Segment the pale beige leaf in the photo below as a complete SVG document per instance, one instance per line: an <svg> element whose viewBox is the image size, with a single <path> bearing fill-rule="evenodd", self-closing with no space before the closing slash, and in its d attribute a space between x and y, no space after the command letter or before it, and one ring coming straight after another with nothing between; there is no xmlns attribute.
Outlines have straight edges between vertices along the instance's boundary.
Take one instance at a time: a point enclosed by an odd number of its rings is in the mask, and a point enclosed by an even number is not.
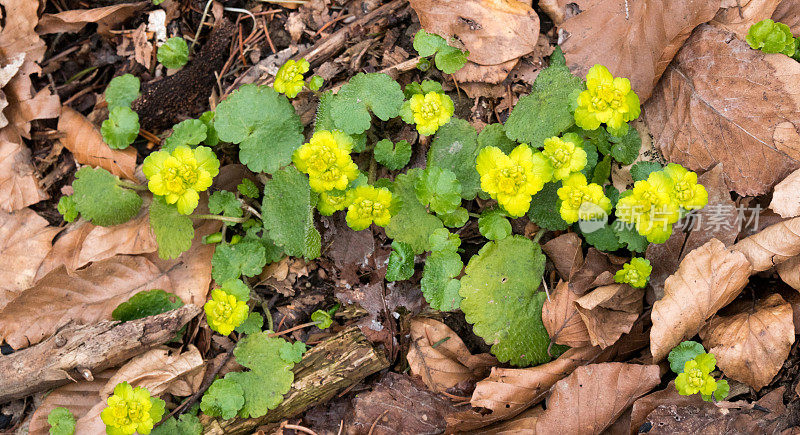
<svg viewBox="0 0 800 435"><path fill-rule="evenodd" d="M717 11L719 3L712 1L686 1L664 0L634 1L616 0L579 0L567 3L576 5L582 12L566 19L559 28L560 42L570 69L583 77L594 64L601 64L607 67L613 75L630 78L632 87L643 102L649 97L656 83L678 50L696 26L711 19Z"/></svg>
<svg viewBox="0 0 800 435"><path fill-rule="evenodd" d="M98 373L93 373L93 381L80 381L57 388L45 396L43 401L36 410L31 418L29 429L31 435L48 435L50 426L47 422L47 415L56 407L63 407L69 409L78 420L86 416L95 405L103 403L99 393L100 389L106 385L117 369L109 369Z"/></svg>
<svg viewBox="0 0 800 435"><path fill-rule="evenodd" d="M800 165L800 63L784 55L764 53L750 48L748 44L727 31L702 24L693 33L675 57L643 108L643 112L657 147L668 161L679 163L694 171L705 170L724 162L725 179L729 187L740 194L753 196L765 193Z"/></svg>
<svg viewBox="0 0 800 435"><path fill-rule="evenodd" d="M12 126L8 126L0 130L0 211L11 212L23 208L47 198L47 194L40 188L31 159L31 151L22 144L22 139Z"/></svg>
<svg viewBox="0 0 800 435"><path fill-rule="evenodd" d="M776 269L781 279L788 285L796 290L800 291L800 256L795 256L786 261L779 264Z"/></svg>
<svg viewBox="0 0 800 435"><path fill-rule="evenodd" d="M788 218L800 216L800 195L797 194L800 189L800 170L796 170L789 175L776 185L773 192L772 201L768 207L784 218Z"/></svg>
<svg viewBox="0 0 800 435"><path fill-rule="evenodd" d="M136 159L137 153L135 147L129 147L123 150L113 150L104 142L100 133L90 121L77 111L65 106L62 110L62 114L58 123L58 130L66 134L65 138L59 139L66 149L72 152L77 162L95 167L101 167L118 176L133 180L136 167Z"/></svg>
<svg viewBox="0 0 800 435"><path fill-rule="evenodd" d="M792 306L777 294L773 294L759 301L752 312L750 310L730 316L713 318L700 333L705 348L716 356L718 367L722 370L726 377L746 383L758 391L763 387L768 385L781 368L789 355L792 345L795 341Z"/></svg>
<svg viewBox="0 0 800 435"><path fill-rule="evenodd" d="M699 394L695 394L686 396L679 394L673 380L669 382L665 389L653 392L636 400L632 406L630 423L629 425L631 434L637 434L641 425L645 422L647 417L653 410L662 405L683 406L694 406L701 407L705 403Z"/></svg>
<svg viewBox="0 0 800 435"><path fill-rule="evenodd" d="M750 27L761 20L769 18L773 15L781 0L736 0L734 1L724 1L722 7L717 13L711 23L717 26L723 28L736 34L739 39L744 40Z"/></svg>
<svg viewBox="0 0 800 435"><path fill-rule="evenodd" d="M515 0L410 0L411 7L416 11L423 29L440 35L448 39L453 36L457 37L469 51L469 60L482 65L497 65L520 57L534 50L539 36L539 17L529 4Z"/></svg>
<svg viewBox="0 0 800 435"><path fill-rule="evenodd" d="M120 24L147 6L151 2L138 2L134 3L121 4L91 9L73 10L69 10L53 14L44 14L41 19L36 29L39 34L60 33L66 32L71 33L77 32L84 28L86 24L95 23L98 25L96 32L102 35L110 36L110 28Z"/></svg>
<svg viewBox="0 0 800 435"><path fill-rule="evenodd" d="M753 273L767 270L791 258L800 254L800 217L774 224L753 235L739 241L731 248L742 253L752 265Z"/></svg>
<svg viewBox="0 0 800 435"><path fill-rule="evenodd" d="M113 258L94 263L86 268L70 274L63 266L56 269L45 276L32 287L22 292L0 311L0 336L11 346L16 349L37 343L67 323L87 324L110 319L112 310L138 292L155 289L173 290L170 278L144 257L118 256Z"/></svg>
<svg viewBox="0 0 800 435"><path fill-rule="evenodd" d="M651 390L660 383L660 373L658 365L642 365L618 363L601 363L579 367L566 378L557 382L551 390L551 394L546 403L546 411L539 417L536 427L536 434L551 434L555 433L574 434L599 434L614 422L638 398Z"/></svg>
<svg viewBox="0 0 800 435"><path fill-rule="evenodd" d="M586 325L582 320L574 303L579 297L571 290L568 282L562 281L550 293L550 298L544 302L542 310L542 320L551 340L555 343L569 346L574 348L590 345L590 337Z"/></svg>
<svg viewBox="0 0 800 435"><path fill-rule="evenodd" d="M146 388L152 396L159 396L165 392L178 396L188 396L196 392L199 385L190 385L185 378L190 377L192 382L202 381L202 378L192 377L195 372L203 369L203 359L195 345L189 345L188 349L183 354L164 346L152 349L130 360L119 368L119 369L100 391L100 395L104 397L110 396L117 384L126 381L135 386Z"/></svg>
<svg viewBox="0 0 800 435"><path fill-rule="evenodd" d="M497 360L489 354L483 354L473 355L456 333L444 324L432 319L420 317L416 317L410 321L411 342L407 356L408 363L412 374L420 376L429 389L436 392L443 392L462 383L474 382L485 377L488 373L491 367L498 364Z"/></svg>
<svg viewBox="0 0 800 435"><path fill-rule="evenodd" d="M752 268L743 254L727 248L717 239L711 241L689 253L681 262L676 272L666 280L664 297L653 304L651 316L652 321L650 350L655 362L662 360L674 346L698 333L705 321L730 302L738 295L747 283Z"/></svg>
<svg viewBox="0 0 800 435"><path fill-rule="evenodd" d="M0 211L0 256L3 260L0 264L0 310L21 291L31 286L34 282L37 270L45 257L51 250L51 240L60 229L48 226L48 222L29 208L25 208L10 214Z"/></svg>
<svg viewBox="0 0 800 435"><path fill-rule="evenodd" d="M599 287L586 294L575 301L576 308L587 329L590 340L592 345L599 346L604 349L612 345L624 334L629 332L642 311L643 305L644 288L635 288L629 285L616 283Z"/></svg>
<svg viewBox="0 0 800 435"><path fill-rule="evenodd" d="M568 280L571 276L572 272L583 265L582 239L575 233L570 232L561 235L553 239L542 245L542 249L547 256L554 264L556 269L564 280Z"/></svg>

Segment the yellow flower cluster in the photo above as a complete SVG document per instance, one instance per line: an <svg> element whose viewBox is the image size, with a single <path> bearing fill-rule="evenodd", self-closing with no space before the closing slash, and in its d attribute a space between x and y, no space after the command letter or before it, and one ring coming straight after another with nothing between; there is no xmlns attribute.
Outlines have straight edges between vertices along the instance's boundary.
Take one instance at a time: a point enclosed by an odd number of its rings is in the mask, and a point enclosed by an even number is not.
<svg viewBox="0 0 800 435"><path fill-rule="evenodd" d="M651 173L647 180L636 181L632 190L623 192L617 205L616 215L621 221L634 224L638 233L646 237L650 243L663 243L668 239L672 231L672 225L680 219L682 207L687 210L701 209L708 203L708 195L706 189L701 185L697 184L697 175L676 164L670 164L664 170Z"/></svg>
<svg viewBox="0 0 800 435"><path fill-rule="evenodd" d="M574 173L563 181L562 187L558 189L557 194L561 201L560 214L563 220L571 225L579 220L586 221L605 219L611 211L611 202L609 198L604 195L603 188L599 185L594 183L588 184L585 176L581 173Z"/></svg>
<svg viewBox="0 0 800 435"><path fill-rule="evenodd" d="M354 230L359 231L368 228L373 221L376 225L383 226L388 225L391 218L392 193L387 189L366 185L354 188L347 192L347 198L348 210L346 216L346 220L349 226Z"/></svg>
<svg viewBox="0 0 800 435"><path fill-rule="evenodd" d="M476 168L481 178L481 188L500 204L512 217L519 217L525 214L529 209L532 196L541 190L543 186L553 178L553 168L545 156L539 151L535 155L527 144L520 144L508 155L498 148L492 146L483 148L476 159Z"/></svg>
<svg viewBox="0 0 800 435"><path fill-rule="evenodd" d="M633 287L642 288L646 285L653 268L649 260L636 257L631 259L631 261L623 265L623 269L617 271L614 277L616 282L621 283L627 283Z"/></svg>
<svg viewBox="0 0 800 435"><path fill-rule="evenodd" d="M293 161L297 169L309 175L310 187L317 192L325 192L333 190L345 190L348 186L359 174L357 165L353 161L350 155L353 147L353 141L351 137L340 131L331 131L321 130L314 133L310 141L294 151Z"/></svg>
<svg viewBox="0 0 800 435"><path fill-rule="evenodd" d="M698 393L707 396L713 394L717 388L717 382L710 374L714 369L716 365L716 360L713 354L703 353L688 361L684 364L684 371L678 375L675 381L675 385L680 395L690 395Z"/></svg>
<svg viewBox="0 0 800 435"><path fill-rule="evenodd" d="M425 94L414 94L406 104L409 104L413 117L413 121L419 134L426 136L434 134L439 127L448 123L454 112L454 104L449 96L441 92L429 92ZM412 124L412 119L403 119Z"/></svg>
<svg viewBox="0 0 800 435"><path fill-rule="evenodd" d="M137 432L142 435L150 434L155 424L160 421L165 410L165 404L163 400L151 397L147 389L141 387L133 388L127 382L123 382L114 387L114 394L107 399L107 407L101 411L101 419L106 426L106 433L110 435L131 435Z"/></svg>
<svg viewBox="0 0 800 435"><path fill-rule="evenodd" d="M180 214L190 214L197 207L199 199L199 192L204 191L211 186L213 179L219 172L219 161L213 151L209 147L199 146L193 149L186 146L178 146L170 153L166 151L155 151L144 160L142 169L148 180L148 188L153 194L163 196L168 204L176 204Z"/></svg>
<svg viewBox="0 0 800 435"><path fill-rule="evenodd" d="M595 130L603 123L607 124L610 133L616 136L621 136L627 133L628 129L627 122L636 119L640 113L640 104L638 96L632 91L630 81L626 78L614 77L604 65L594 65L587 74L586 80L587 90L581 92L578 97L575 113L575 121L578 126L586 130Z"/></svg>
<svg viewBox="0 0 800 435"><path fill-rule="evenodd" d="M574 133L566 133L562 138L556 137L552 137L544 140L544 147L542 153L549 161L553 169L553 180L562 180L568 177L572 173L580 171L587 165L587 154L581 146L583 141L580 136Z"/></svg>
<svg viewBox="0 0 800 435"><path fill-rule="evenodd" d="M273 88L276 92L284 94L289 98L294 98L302 89L304 85L304 74L309 71L310 65L308 61L304 59L297 60L290 60L280 67L277 73L273 86Z"/></svg>
<svg viewBox="0 0 800 435"><path fill-rule="evenodd" d="M249 311L247 304L243 301L238 299L233 295L221 289L216 289L211 292L212 299L206 302L204 309L209 326L214 330L225 336L229 335L234 329L242 324L247 319Z"/></svg>

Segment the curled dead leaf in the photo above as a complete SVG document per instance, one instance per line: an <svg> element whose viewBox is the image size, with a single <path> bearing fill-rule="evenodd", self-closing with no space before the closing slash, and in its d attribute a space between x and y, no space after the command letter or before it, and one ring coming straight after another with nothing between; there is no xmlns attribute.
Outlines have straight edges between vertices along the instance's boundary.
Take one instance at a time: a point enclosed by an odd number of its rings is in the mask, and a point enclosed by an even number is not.
<svg viewBox="0 0 800 435"><path fill-rule="evenodd" d="M568 282L562 281L550 292L550 298L544 302L542 310L542 320L552 342L576 348L590 345L590 337L586 325L579 314L574 302L580 297L571 290Z"/></svg>
<svg viewBox="0 0 800 435"><path fill-rule="evenodd" d="M120 4L90 9L69 10L53 14L44 14L35 29L39 34L62 33L72 33L77 32L84 28L88 23L97 23L97 33L104 36L111 36L110 29L123 22L146 7L150 2L143 2Z"/></svg>
<svg viewBox="0 0 800 435"><path fill-rule="evenodd" d="M35 171L31 161L31 151L22 144L22 139L12 126L8 126L0 130L0 211L11 212L23 208L47 198L47 194L39 186Z"/></svg>
<svg viewBox="0 0 800 435"><path fill-rule="evenodd" d="M776 269L781 279L787 284L796 290L800 290L800 256L795 256L786 261L779 264Z"/></svg>
<svg viewBox="0 0 800 435"><path fill-rule="evenodd" d="M135 174L137 153L135 147L129 147L123 150L113 150L104 142L100 133L88 119L78 112L64 105L58 124L58 130L66 134L60 141L74 156L78 163L104 168L113 174L135 181Z"/></svg>
<svg viewBox="0 0 800 435"><path fill-rule="evenodd" d="M771 17L774 21L781 22L788 25L792 31L793 35L796 37L800 37L800 2L797 0L783 0L778 6Z"/></svg>
<svg viewBox="0 0 800 435"><path fill-rule="evenodd" d="M800 255L800 218L793 218L770 226L755 234L739 241L731 248L742 253L752 265L753 273L767 270L795 256Z"/></svg>
<svg viewBox="0 0 800 435"><path fill-rule="evenodd" d="M800 188L800 170L796 170L789 175L776 185L774 189L771 202L769 208L779 215L784 218L788 218L800 216L800 195L796 195Z"/></svg>
<svg viewBox="0 0 800 435"><path fill-rule="evenodd" d="M726 30L730 31L736 34L739 39L744 40L750 27L761 20L769 18L773 15L781 0L724 0L719 11L717 13L711 23Z"/></svg>
<svg viewBox="0 0 800 435"><path fill-rule="evenodd" d="M746 383L758 391L769 383L782 367L788 356L795 339L792 306L776 293L758 302L752 312L748 310L731 316L721 316L715 318L699 333L707 350L716 356L718 366L727 377Z"/></svg>
<svg viewBox="0 0 800 435"><path fill-rule="evenodd" d="M601 286L575 300L576 309L586 327L591 344L604 349L612 345L624 334L629 332L642 311L643 305L644 288L635 288L629 285L616 283L614 284Z"/></svg>
<svg viewBox="0 0 800 435"><path fill-rule="evenodd" d="M188 396L196 392L202 382L203 372L203 359L195 345L189 345L186 351L182 353L163 346L155 348L133 358L120 367L114 375L98 393L103 397L107 397L111 395L115 386L121 382L126 381L132 385L146 388L152 396L159 396L165 392L178 396Z"/></svg>
<svg viewBox="0 0 800 435"><path fill-rule="evenodd" d="M582 239L575 233L570 232L561 235L553 239L542 245L542 249L550 260L553 262L559 274L564 280L568 280L574 271L583 264Z"/></svg>
<svg viewBox="0 0 800 435"><path fill-rule="evenodd" d="M738 295L747 283L751 270L750 264L742 253L726 248L719 240L714 239L689 253L681 262L676 272L666 280L664 297L653 304L651 316L652 321L650 350L655 361L660 361L680 342L693 336L699 332L705 321L730 302Z"/></svg>
<svg viewBox="0 0 800 435"><path fill-rule="evenodd" d="M489 354L472 355L460 337L445 324L429 318L416 317L410 321L411 342L407 356L408 363L412 374L420 376L428 388L436 392L445 392L450 388L476 381L485 377L493 365L498 365L498 360Z"/></svg>
<svg viewBox="0 0 800 435"><path fill-rule="evenodd" d="M597 434L602 432L616 420L637 399L651 390L660 383L660 373L658 365L642 365L618 363L601 363L579 367L566 378L557 382L553 387L544 413L540 415L535 428L537 434L569 433L574 434Z"/></svg>
<svg viewBox="0 0 800 435"><path fill-rule="evenodd" d="M592 247L590 247L581 266L572 270L569 277L570 289L578 295L583 295L589 290L599 286L613 284L614 282L613 275L628 259L599 251Z"/></svg>

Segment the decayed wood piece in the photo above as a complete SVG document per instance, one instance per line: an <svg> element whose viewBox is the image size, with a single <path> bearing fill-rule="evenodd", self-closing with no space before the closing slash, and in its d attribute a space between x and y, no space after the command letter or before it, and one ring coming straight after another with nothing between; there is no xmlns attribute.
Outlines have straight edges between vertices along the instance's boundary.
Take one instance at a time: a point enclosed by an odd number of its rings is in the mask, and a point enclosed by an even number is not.
<svg viewBox="0 0 800 435"><path fill-rule="evenodd" d="M90 325L67 325L47 340L28 348L0 358L0 404L65 384L80 378L91 380L93 373L115 366L157 345L162 344L173 338L178 330L201 312L200 308L194 305L187 305L159 315L126 322L107 321Z"/></svg>
<svg viewBox="0 0 800 435"><path fill-rule="evenodd" d="M357 327L352 327L316 346L307 352L293 370L295 377L291 390L286 394L282 403L262 417L251 419L237 418L225 421L204 416L200 418L204 428L204 434L216 435L253 433L257 427L295 416L316 404L325 402L341 391L353 385L369 375L389 367L390 363L383 351L376 349Z"/></svg>

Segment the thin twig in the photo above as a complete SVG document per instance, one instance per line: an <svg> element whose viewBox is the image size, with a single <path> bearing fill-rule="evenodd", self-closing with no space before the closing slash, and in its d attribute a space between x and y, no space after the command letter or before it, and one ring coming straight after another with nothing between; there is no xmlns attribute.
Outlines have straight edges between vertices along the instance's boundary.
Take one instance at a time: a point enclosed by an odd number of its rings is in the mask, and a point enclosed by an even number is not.
<svg viewBox="0 0 800 435"><path fill-rule="evenodd" d="M309 434L310 435L318 435L314 431L310 429L303 426L291 424L286 424L282 427L285 429L293 430Z"/></svg>
<svg viewBox="0 0 800 435"><path fill-rule="evenodd" d="M213 0L208 0L206 4L203 12L201 18L200 23L196 32L193 40L189 50L191 52L196 44L203 26L205 20L207 16L209 8Z"/></svg>

